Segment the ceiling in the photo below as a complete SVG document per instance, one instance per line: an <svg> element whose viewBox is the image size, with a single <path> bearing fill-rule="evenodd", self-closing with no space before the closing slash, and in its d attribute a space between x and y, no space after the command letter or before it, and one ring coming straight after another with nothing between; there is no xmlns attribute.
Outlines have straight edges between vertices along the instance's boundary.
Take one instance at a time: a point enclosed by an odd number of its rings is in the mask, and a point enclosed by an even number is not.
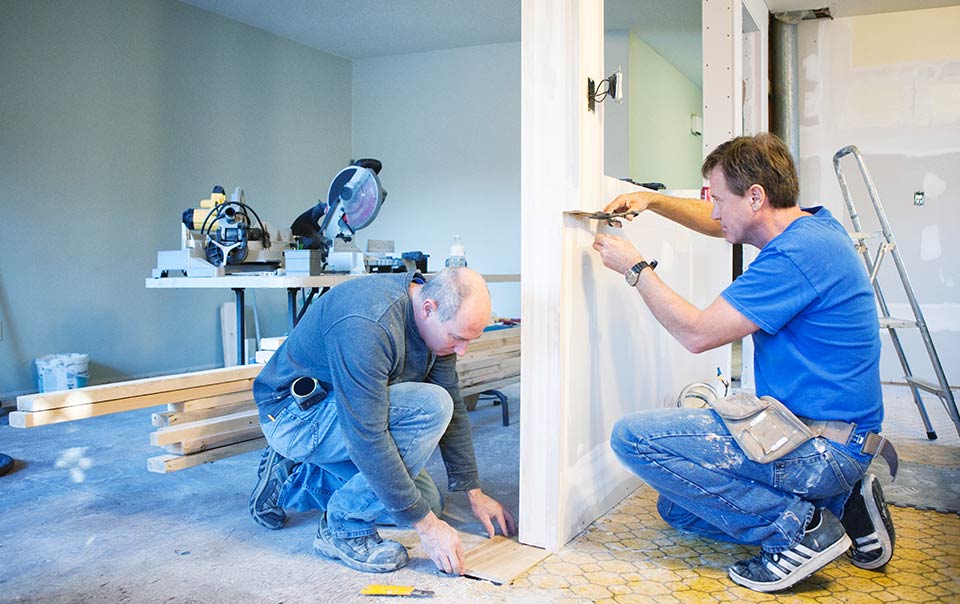
<svg viewBox="0 0 960 604"><path fill-rule="evenodd" d="M269 0L181 0L192 5L340 57L356 59L495 43L516 42L520 39L520 0ZM700 0L605 0L605 25L608 30L632 30L692 81L701 86L701 47ZM957 0L765 0L772 13L828 7L834 17L937 7L958 4Z"/></svg>

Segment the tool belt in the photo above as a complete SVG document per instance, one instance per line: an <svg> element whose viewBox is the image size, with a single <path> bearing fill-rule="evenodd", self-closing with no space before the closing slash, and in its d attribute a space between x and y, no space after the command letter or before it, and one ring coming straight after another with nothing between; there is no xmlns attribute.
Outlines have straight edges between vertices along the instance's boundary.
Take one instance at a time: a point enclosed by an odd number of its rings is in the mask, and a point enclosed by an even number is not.
<svg viewBox="0 0 960 604"><path fill-rule="evenodd" d="M856 433L856 424L837 421L812 420L798 417L779 401L769 396L758 397L747 392L740 392L713 401L711 405L748 458L759 463L769 463L781 458L811 439L819 436L846 446L852 442L861 445L861 453L868 455L880 454L887 462L892 476L895 477L898 467L897 453L891 443L877 433Z"/></svg>
<svg viewBox="0 0 960 604"><path fill-rule="evenodd" d="M892 478L896 477L899 462L897 453L892 443L883 436L874 432L856 434L856 424L838 421L824 420L812 420L805 418L798 418L816 435L847 446L852 442L861 445L860 454L875 456L879 455L886 461Z"/></svg>

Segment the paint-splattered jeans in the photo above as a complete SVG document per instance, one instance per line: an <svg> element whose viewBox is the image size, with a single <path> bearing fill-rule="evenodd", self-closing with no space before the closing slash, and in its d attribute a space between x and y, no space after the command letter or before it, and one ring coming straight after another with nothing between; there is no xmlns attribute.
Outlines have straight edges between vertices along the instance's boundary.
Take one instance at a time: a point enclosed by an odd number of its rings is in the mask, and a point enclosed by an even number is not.
<svg viewBox="0 0 960 604"><path fill-rule="evenodd" d="M865 472L872 458L861 454L857 445L846 446L821 438L810 440L777 461L762 465L748 459L714 411L707 409L659 409L626 416L615 425L611 437L611 446L621 461L632 471L659 492L658 511L666 522L677 529L720 540L759 546L770 552L781 552L798 543L815 507L827 507L839 518L852 488Z"/></svg>
<svg viewBox="0 0 960 604"><path fill-rule="evenodd" d="M303 412L293 399L272 422L262 425L269 444L286 458L300 462L283 485L279 500L280 506L304 511L312 509L326 510L328 524L335 537L348 538L371 534L375 531L375 524L395 524L368 482L350 458L339 422L335 397L332 392L320 402ZM389 431L415 484L430 507L438 516L442 513L443 501L439 489L424 468L450 421L453 404L450 395L440 386L422 383L399 383L388 387L389 406Z"/></svg>

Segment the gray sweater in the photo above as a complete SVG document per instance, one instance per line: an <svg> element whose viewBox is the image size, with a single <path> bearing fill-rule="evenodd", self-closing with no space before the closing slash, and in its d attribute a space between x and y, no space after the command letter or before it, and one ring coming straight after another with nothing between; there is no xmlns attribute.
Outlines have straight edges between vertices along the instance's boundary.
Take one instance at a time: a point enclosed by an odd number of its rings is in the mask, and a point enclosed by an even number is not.
<svg viewBox="0 0 960 604"><path fill-rule="evenodd" d="M479 481L469 419L459 390L455 354L437 358L427 347L416 326L408 290L415 274L365 276L338 285L314 302L296 327L260 373L253 387L262 423L290 402L289 387L295 379L302 376L316 377L327 391L333 391L337 402L339 419L349 455L389 512L402 521L412 523L427 516L429 509L410 477L389 433L387 387L395 383L424 382L439 385L449 392L454 402L452 419L439 444L447 472L449 490L458 491L479 488Z"/></svg>

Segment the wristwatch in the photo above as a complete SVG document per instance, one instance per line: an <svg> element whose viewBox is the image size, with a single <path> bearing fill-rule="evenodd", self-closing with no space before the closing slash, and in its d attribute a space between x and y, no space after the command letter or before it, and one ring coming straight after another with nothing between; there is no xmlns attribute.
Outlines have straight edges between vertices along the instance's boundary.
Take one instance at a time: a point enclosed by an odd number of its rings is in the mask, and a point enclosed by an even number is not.
<svg viewBox="0 0 960 604"><path fill-rule="evenodd" d="M633 287L635 287L639 279L641 273L645 268L655 269L658 263L655 259L649 262L645 261L641 261L629 268L624 274L627 284Z"/></svg>

